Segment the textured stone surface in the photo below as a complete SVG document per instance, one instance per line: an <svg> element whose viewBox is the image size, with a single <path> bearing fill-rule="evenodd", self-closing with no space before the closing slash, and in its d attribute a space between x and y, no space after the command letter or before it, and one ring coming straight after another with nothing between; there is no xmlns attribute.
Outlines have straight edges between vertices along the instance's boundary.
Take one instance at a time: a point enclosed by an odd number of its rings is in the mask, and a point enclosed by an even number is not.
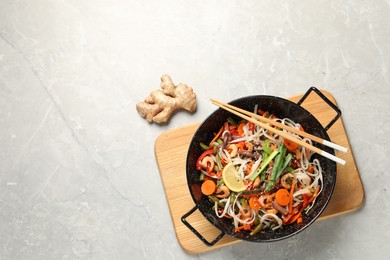
<svg viewBox="0 0 390 260"><path fill-rule="evenodd" d="M0 7L0 259L167 259L259 259L382 259L389 255L390 224L389 183L388 167L390 115L390 14L389 1L125 1L81 1L73 0L51 1L2 0ZM293 238L270 244L240 243L196 256L186 254L177 243L154 154L154 143L157 136L165 131L201 121L216 108L208 101L211 97L227 101L238 97L255 94L268 94L286 97L303 93L312 85L328 90L338 102L366 192L365 204L359 211L319 222ZM192 87L198 96L198 111L194 114L179 112L164 126L150 125L136 113L135 105L159 86L159 77L167 72L176 83L183 82Z"/></svg>

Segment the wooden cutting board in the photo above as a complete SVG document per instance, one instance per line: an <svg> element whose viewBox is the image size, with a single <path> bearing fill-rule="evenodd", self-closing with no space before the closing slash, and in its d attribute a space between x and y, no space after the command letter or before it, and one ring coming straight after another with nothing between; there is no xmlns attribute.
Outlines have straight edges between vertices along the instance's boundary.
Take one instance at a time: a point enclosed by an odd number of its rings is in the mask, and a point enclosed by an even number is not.
<svg viewBox="0 0 390 260"><path fill-rule="evenodd" d="M226 235L212 247L208 247L181 222L181 217L194 207L194 203L192 199L187 185L186 176L186 157L189 144L193 135L200 123L195 124L176 129L163 133L156 139L155 146L155 154L171 215L177 238L181 246L189 253L200 253L242 241ZM317 221L323 219L350 212L356 210L362 205L364 198L364 190L343 123L340 117L328 131L331 140L336 143L349 148L347 153L339 152L335 154L348 162L343 166L337 164L337 177L335 189L331 199L328 205ZM321 123L324 127L336 114L317 94L312 92L302 104L302 106L315 116ZM220 234L220 231L210 224L199 211L195 211L187 220L193 227L209 241L211 241ZM333 96L328 92L321 90L323 94L335 104L337 104ZM298 102L303 95L288 98L294 102Z"/></svg>

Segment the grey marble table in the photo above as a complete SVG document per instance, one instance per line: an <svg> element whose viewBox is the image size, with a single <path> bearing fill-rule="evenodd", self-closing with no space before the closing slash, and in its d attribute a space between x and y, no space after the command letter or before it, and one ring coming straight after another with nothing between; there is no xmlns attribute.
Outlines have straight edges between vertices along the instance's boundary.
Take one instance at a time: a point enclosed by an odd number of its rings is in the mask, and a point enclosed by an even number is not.
<svg viewBox="0 0 390 260"><path fill-rule="evenodd" d="M272 259L383 259L389 256L390 222L389 132L390 124L390 1L154 1L0 0L0 259ZM329 91L337 100L365 190L365 203L358 211L314 223L310 228L290 239L270 244L239 243L198 255L186 254L177 241L154 154L154 141L163 132L201 121L216 108L208 101L212 97L227 101L242 96L257 94L267 94L287 97L302 93L311 85ZM136 111L135 104L159 87L160 76L166 73L177 83L182 82L192 86L198 98L198 110L193 114L178 111L166 125L148 124Z"/></svg>

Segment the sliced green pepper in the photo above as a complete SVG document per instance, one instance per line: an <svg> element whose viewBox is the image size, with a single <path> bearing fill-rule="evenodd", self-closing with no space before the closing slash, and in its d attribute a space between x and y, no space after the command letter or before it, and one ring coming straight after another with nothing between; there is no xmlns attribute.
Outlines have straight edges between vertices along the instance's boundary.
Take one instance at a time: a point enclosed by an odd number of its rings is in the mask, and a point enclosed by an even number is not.
<svg viewBox="0 0 390 260"><path fill-rule="evenodd" d="M209 146L201 142L200 145L200 147L204 150L208 150L211 148Z"/></svg>
<svg viewBox="0 0 390 260"><path fill-rule="evenodd" d="M263 224L261 223L257 225L256 228L249 234L253 236L254 235L261 231L263 227Z"/></svg>
<svg viewBox="0 0 390 260"><path fill-rule="evenodd" d="M272 150L269 145L270 145L270 141L271 140L267 139L264 141L263 148L262 146L263 151L267 153L267 154L271 154L272 152Z"/></svg>

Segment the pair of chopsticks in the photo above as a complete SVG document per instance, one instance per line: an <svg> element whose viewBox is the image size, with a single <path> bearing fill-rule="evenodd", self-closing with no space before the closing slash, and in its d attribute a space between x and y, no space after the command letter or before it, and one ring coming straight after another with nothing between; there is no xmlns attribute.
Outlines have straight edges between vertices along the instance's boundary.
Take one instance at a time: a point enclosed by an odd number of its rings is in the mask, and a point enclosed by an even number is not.
<svg viewBox="0 0 390 260"><path fill-rule="evenodd" d="M222 102L215 99L211 99L212 103L227 111L255 124L289 140L298 144L310 150L327 158L340 164L345 165L346 161L329 153L307 143L294 137L287 133L274 128L267 124L270 124L310 139L313 141L343 152L347 152L347 148L344 147L331 142L310 134L288 126L262 116L239 108Z"/></svg>

